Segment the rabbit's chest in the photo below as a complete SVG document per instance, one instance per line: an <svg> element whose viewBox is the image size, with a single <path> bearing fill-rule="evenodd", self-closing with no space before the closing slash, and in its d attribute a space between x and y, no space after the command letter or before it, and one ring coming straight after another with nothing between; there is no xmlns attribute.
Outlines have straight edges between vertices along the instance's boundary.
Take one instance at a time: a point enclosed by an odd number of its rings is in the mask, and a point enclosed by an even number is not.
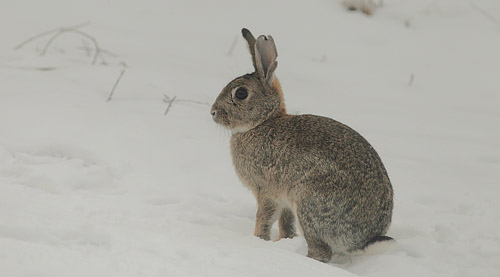
<svg viewBox="0 0 500 277"><path fill-rule="evenodd" d="M242 182L247 186L251 188L279 183L279 177L281 174L279 156L275 148L274 148L262 141L245 140L245 137L237 137L233 136L231 140L231 153L236 172Z"/></svg>

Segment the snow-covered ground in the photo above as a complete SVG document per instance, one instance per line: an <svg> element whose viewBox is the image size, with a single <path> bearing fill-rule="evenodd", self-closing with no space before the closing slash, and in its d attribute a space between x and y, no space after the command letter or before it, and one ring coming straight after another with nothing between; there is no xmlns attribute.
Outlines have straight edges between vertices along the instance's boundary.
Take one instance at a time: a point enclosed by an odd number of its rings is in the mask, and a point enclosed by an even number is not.
<svg viewBox="0 0 500 277"><path fill-rule="evenodd" d="M193 1L73 0L27 1L1 0L0 11L0 276L425 276L500 276L500 22L499 0L385 0L373 17L346 11L339 0L296 1ZM253 195L238 182L231 163L228 132L212 122L208 107L230 79L253 70L240 30L243 26L257 34L272 34L278 46L278 72L290 113L312 113L332 117L358 130L376 147L388 170L395 190L395 210L389 234L398 241L392 248L352 258L340 264L324 264L305 257L307 249L304 237L268 243L252 236L256 207ZM118 56L105 55L107 65L91 65L93 52L88 53L81 47L93 47L92 42L75 33L64 33L51 44L45 56L39 56L50 36L37 39L14 51L14 47L31 36L59 27L75 25L89 21L80 30L96 38L100 46ZM165 116L164 94L202 103L175 101ZM110 102L105 102L124 65L128 66Z"/></svg>

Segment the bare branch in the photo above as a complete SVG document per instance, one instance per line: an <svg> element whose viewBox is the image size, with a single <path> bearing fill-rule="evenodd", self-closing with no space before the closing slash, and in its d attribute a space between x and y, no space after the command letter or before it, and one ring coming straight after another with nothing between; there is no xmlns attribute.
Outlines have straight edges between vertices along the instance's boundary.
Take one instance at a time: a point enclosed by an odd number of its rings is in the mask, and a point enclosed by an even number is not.
<svg viewBox="0 0 500 277"><path fill-rule="evenodd" d="M185 99L179 99L176 101L180 102L184 102L197 104L204 105L210 107L210 104L205 102L193 100Z"/></svg>
<svg viewBox="0 0 500 277"><path fill-rule="evenodd" d="M202 105L210 107L211 105L209 103L201 101L194 100L188 99L178 99L175 101L180 102L190 103ZM171 99L168 95L164 94L164 100L162 100L166 103L168 103L172 100Z"/></svg>
<svg viewBox="0 0 500 277"><path fill-rule="evenodd" d="M108 95L107 102L109 102L111 100L118 83L125 72L127 70L123 69L121 72L114 85L109 96Z"/></svg>
<svg viewBox="0 0 500 277"><path fill-rule="evenodd" d="M495 17L489 13L485 10L478 6L474 3L471 2L470 5L479 12L481 13L493 22L499 25L500 25L500 20Z"/></svg>
<svg viewBox="0 0 500 277"><path fill-rule="evenodd" d="M108 50L100 48L100 52L104 54L108 55L115 58L119 56L118 55Z"/></svg>
<svg viewBox="0 0 500 277"><path fill-rule="evenodd" d="M95 65L99 57L103 65L107 65L108 64L105 58L105 54L114 58L118 57L118 55L108 50L100 48L97 40L92 36L85 32L77 30L89 24L91 22L86 22L81 24L69 27L63 27L47 31L34 36L29 38L18 45L13 49L18 49L22 47L26 44L34 40L45 36L52 35L47 42L44 47L40 54L42 57L46 54L51 44L61 35L65 33L73 33L78 35L82 37L82 46L76 48L84 50L86 55L90 56L92 48L88 45L87 41L91 41L93 44L95 52L93 56L92 65ZM128 67L125 61L120 61L119 64L124 67Z"/></svg>
<svg viewBox="0 0 500 277"><path fill-rule="evenodd" d="M167 108L166 109L164 113L164 115L168 115L167 114L173 103L176 99L176 96L175 96L171 99L169 99Z"/></svg>
<svg viewBox="0 0 500 277"><path fill-rule="evenodd" d="M91 48L88 44L87 40L86 40L82 38L81 40L82 44L82 46L77 48L80 49L81 49L85 51L86 56L90 56L91 52Z"/></svg>
<svg viewBox="0 0 500 277"><path fill-rule="evenodd" d="M100 48L96 39L92 36L82 31L75 29L69 29L65 29L59 30L55 35L51 37L45 46L40 55L42 56L46 54L48 48L54 40L62 34L70 32L75 33L82 36L87 38L93 42L95 48L95 52L94 57L92 63L93 66L96 62L100 52Z"/></svg>
<svg viewBox="0 0 500 277"><path fill-rule="evenodd" d="M47 71L50 71L58 69L55 67L36 67L18 66L0 65L0 68L8 68L12 69L27 70Z"/></svg>
<svg viewBox="0 0 500 277"><path fill-rule="evenodd" d="M78 29L88 25L89 23L90 25L90 21L89 21L73 26L67 27L63 27L51 30L44 32L41 33L31 37L22 42L18 45L14 47L14 50L17 50L21 48L26 44L34 40L47 35L58 32L62 30L69 29Z"/></svg>

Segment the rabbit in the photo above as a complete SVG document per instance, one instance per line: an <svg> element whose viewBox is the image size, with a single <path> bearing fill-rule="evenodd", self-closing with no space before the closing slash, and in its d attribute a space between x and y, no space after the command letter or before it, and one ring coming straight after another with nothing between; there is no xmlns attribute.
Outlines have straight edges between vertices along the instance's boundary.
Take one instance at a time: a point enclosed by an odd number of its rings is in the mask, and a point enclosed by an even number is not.
<svg viewBox="0 0 500 277"><path fill-rule="evenodd" d="M269 241L271 228L278 219L279 238L293 238L296 234L296 220L308 246L308 257L324 262L330 261L333 255L343 256L365 248L372 243L393 239L385 235L391 222L393 203L393 189L385 168L377 152L362 136L348 126L329 118L313 115L287 115L280 83L275 75L278 54L273 37L260 35L256 40L251 32L244 28L241 33L248 43L255 72L238 77L226 85L212 106L211 113L213 120L231 131L230 147L234 167L241 182L252 191L257 201L256 225L254 235Z"/></svg>

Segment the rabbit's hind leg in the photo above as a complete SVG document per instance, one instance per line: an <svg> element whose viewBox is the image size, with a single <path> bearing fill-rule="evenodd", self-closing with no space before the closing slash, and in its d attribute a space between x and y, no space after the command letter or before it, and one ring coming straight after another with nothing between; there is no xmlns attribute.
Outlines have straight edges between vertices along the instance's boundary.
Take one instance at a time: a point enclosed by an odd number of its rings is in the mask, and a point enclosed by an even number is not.
<svg viewBox="0 0 500 277"><path fill-rule="evenodd" d="M323 240L319 237L316 229L318 223L316 219L311 217L307 213L300 209L299 208L297 215L301 229L307 243L308 248L308 252L307 256L322 262L329 262L332 257L332 250L330 246Z"/></svg>
<svg viewBox="0 0 500 277"><path fill-rule="evenodd" d="M307 257L309 257L317 260L323 262L328 262L331 260L332 256L332 251L329 245L322 240L312 235L305 231L304 235L308 246L308 252Z"/></svg>

